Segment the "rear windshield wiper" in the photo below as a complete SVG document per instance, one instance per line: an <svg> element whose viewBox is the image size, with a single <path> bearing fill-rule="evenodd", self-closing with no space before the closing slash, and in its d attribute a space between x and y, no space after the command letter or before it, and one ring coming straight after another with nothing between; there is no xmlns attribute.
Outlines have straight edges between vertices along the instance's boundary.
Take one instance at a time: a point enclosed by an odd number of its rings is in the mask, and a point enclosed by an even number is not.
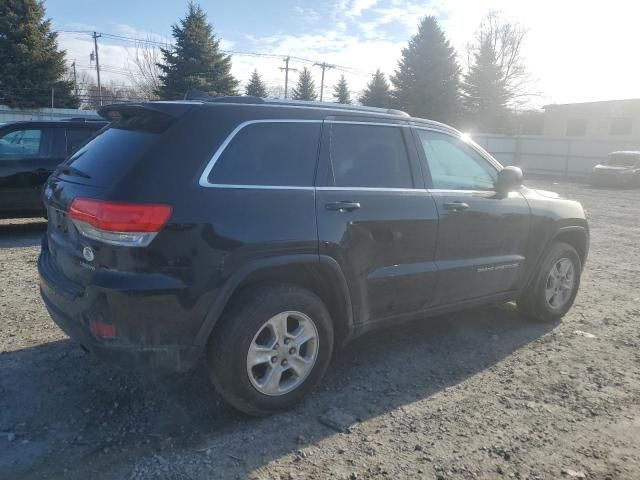
<svg viewBox="0 0 640 480"><path fill-rule="evenodd" d="M59 169L62 173L69 175L73 175L88 179L91 179L90 175L74 167L67 165L66 165L59 167Z"/></svg>

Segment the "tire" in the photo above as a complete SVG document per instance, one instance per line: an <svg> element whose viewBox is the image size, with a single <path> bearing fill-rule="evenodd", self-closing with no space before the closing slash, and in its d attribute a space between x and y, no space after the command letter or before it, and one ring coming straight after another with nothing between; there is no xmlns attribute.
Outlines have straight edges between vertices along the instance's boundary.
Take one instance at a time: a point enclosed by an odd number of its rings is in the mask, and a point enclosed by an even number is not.
<svg viewBox="0 0 640 480"><path fill-rule="evenodd" d="M334 340L333 326L328 312L322 301L312 292L292 285L278 284L250 288L240 293L231 306L224 312L219 325L214 331L208 345L208 359L212 381L220 395L235 408L250 415L263 416L286 410L299 401L320 382L328 367L332 356ZM297 342L315 333L316 337L298 345ZM296 339L290 338L295 332L299 335ZM262 362L250 368L254 361ZM263 361L263 355L267 355L269 360ZM273 382L265 381L274 378Z"/></svg>
<svg viewBox="0 0 640 480"><path fill-rule="evenodd" d="M563 242L555 242L551 246L535 277L528 288L517 302L518 307L523 314L532 320L540 322L554 322L559 320L566 314L573 304L580 284L581 268L580 257L572 246ZM571 290L561 287L556 297L547 298L548 288L553 289L554 281L550 279L551 271L563 260L569 260L573 269L573 280ZM562 262L561 266L567 266L567 262ZM553 270L556 275L558 270ZM566 282L561 284L566 287Z"/></svg>

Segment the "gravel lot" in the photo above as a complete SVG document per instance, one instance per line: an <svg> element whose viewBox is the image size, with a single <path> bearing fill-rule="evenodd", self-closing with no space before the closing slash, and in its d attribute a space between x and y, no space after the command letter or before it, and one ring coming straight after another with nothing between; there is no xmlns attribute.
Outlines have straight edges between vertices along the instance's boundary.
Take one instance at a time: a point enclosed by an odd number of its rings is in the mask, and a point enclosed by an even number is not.
<svg viewBox="0 0 640 480"><path fill-rule="evenodd" d="M186 376L150 378L98 363L70 341L50 320L39 297L35 265L44 223L27 221L0 221L0 477L10 479L62 478L77 479L195 479L232 478L295 479L301 478L550 479L640 479L640 240L640 191L594 189L581 185L535 181L527 183L580 200L589 213L592 230L591 251L576 304L561 324L539 325L525 321L511 305L472 310L393 328L358 339L337 355L327 379L308 400L289 413L261 420L239 415L224 404L209 385L204 366Z"/></svg>

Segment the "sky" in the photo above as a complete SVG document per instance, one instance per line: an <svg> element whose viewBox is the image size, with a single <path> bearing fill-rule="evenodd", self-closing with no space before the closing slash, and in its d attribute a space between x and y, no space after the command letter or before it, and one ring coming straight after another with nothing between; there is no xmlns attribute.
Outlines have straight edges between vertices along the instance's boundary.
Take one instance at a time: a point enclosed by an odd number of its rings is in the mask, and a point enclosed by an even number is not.
<svg viewBox="0 0 640 480"><path fill-rule="evenodd" d="M640 2L629 0L610 0L606 2L585 0L241 0L232 2L216 0L200 0L200 4L206 12L223 49L238 52L251 52L294 56L340 66L325 73L325 100L331 100L333 86L344 73L353 95L357 96L377 67L387 74L394 72L403 47L416 31L420 17L434 14L459 55L461 65L466 64L466 47L484 16L491 10L499 11L504 18L517 22L527 29L524 51L525 63L535 83L538 95L531 98L529 106L535 108L551 103L564 103L640 97L640 63L637 52ZM45 6L56 30L60 30L59 43L67 52L68 63L75 60L81 74L95 75L89 56L94 43L88 34L74 31L95 31L136 38L171 41L171 25L185 14L188 0L45 0ZM133 43L103 37L98 41L103 80L128 83L135 49ZM257 68L274 94L281 95L285 75L280 69L284 64L281 59L235 54L232 72L244 85L253 69ZM291 61L292 68L311 67L318 88L320 84L320 68L297 61ZM289 81L295 83L297 72L291 72Z"/></svg>

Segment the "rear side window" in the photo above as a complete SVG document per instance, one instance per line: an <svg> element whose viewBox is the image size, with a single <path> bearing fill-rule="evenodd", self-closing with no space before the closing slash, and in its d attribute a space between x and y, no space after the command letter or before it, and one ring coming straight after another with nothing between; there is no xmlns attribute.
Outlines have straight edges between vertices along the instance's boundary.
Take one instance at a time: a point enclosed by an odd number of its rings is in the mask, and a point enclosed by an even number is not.
<svg viewBox="0 0 640 480"><path fill-rule="evenodd" d="M321 127L320 122L262 122L246 125L236 134L217 159L208 177L208 181L213 184L273 186L313 186Z"/></svg>
<svg viewBox="0 0 640 480"><path fill-rule="evenodd" d="M71 154L79 149L89 138L94 132L93 130L85 128L67 128L67 154Z"/></svg>
<svg viewBox="0 0 640 480"><path fill-rule="evenodd" d="M413 183L409 161L401 127L370 125L330 123L329 142L329 184L338 187L399 188L413 188Z"/></svg>

